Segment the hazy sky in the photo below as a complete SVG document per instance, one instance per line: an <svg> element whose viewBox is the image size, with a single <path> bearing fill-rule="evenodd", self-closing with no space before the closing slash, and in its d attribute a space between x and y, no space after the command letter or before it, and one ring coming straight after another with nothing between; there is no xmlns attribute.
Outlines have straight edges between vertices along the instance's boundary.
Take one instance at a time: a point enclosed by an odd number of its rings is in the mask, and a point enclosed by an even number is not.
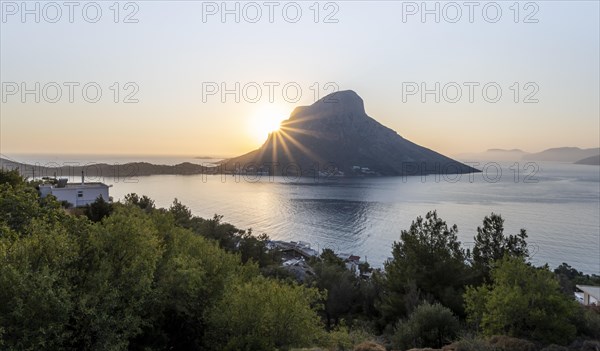
<svg viewBox="0 0 600 351"><path fill-rule="evenodd" d="M522 148L531 152L558 146L598 147L600 143L599 2L590 1L495 2L427 2L428 11L439 5L439 24L433 14L427 14L423 23L421 2L370 1L306 2L228 2L228 10L239 6L239 24L233 14L226 15L223 23L221 2L177 1L139 1L118 3L118 14L113 2L78 2L71 8L59 3L27 2L28 9L34 12L23 17L21 2L2 2L0 62L2 89L0 151L5 154L46 153L237 155L260 146L268 125L285 118L295 106L314 103L316 90L321 97L334 88L355 90L364 100L369 115L409 140L447 154L481 151L490 148ZM440 84L440 101L436 103L434 94L402 95L414 86L435 90L435 82ZM236 82L240 84L238 104L233 94L221 95L221 87L235 91ZM38 104L34 93L22 94L23 87L35 91L36 82L40 83ZM95 89L99 87L103 93L94 104ZM498 86L502 93L498 102L493 102ZM39 6L39 24L35 21L35 5ZM220 91L207 96L208 89L217 87ZM473 87L473 103L469 101L469 87ZM273 102L269 101L269 85L273 90ZM262 97L256 98L257 86L261 88ZM138 103L123 103L129 93L129 99ZM461 88L462 96L456 97L457 87ZM73 103L68 101L71 86ZM484 100L483 87L488 87Z"/></svg>

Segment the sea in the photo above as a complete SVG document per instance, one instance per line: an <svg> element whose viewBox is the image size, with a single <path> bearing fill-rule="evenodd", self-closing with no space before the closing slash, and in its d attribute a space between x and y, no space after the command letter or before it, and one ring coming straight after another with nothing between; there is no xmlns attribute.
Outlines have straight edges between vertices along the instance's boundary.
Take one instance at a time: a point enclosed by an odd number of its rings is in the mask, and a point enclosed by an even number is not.
<svg viewBox="0 0 600 351"><path fill-rule="evenodd" d="M357 255L375 267L381 267L391 256L392 245L417 217L434 210L450 225L458 225L458 236L465 248L471 248L477 231L485 216L495 213L505 218L505 234L517 234L522 227L527 231L532 263L539 265L548 264L552 269L564 262L585 273L600 274L600 167L562 163L517 161L509 162L477 161L482 173L438 176L380 177L348 178L321 176L305 178L206 174L186 176L168 175L129 177L122 179L107 177L102 180L111 186L110 194L115 202L130 193L150 196L158 207L169 207L176 198L191 209L194 215L208 218L216 214L223 215L223 220L243 229L251 228L254 234L266 233L272 240L307 241L315 250L330 248L337 252ZM49 163L105 163L120 164L139 161L172 165L184 162L207 164L219 160L211 158L202 159L188 156L103 156L67 155L55 156L15 155L9 158L19 162L43 165Z"/></svg>

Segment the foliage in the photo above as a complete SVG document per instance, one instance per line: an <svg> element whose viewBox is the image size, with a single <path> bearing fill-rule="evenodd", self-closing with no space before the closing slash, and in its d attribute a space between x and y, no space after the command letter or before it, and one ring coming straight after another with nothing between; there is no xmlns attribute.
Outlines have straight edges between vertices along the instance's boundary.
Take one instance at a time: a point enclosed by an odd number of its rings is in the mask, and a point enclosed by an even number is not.
<svg viewBox="0 0 600 351"><path fill-rule="evenodd" d="M224 350L287 349L293 346L326 346L332 349L382 349L367 342L374 339L369 327L395 323L397 344L416 346L440 346L456 336L463 301L461 297L465 284L472 282L467 253L460 247L455 226L449 227L433 212L418 218L393 246L393 258L382 271L361 264L361 271L372 271L370 279L354 276L332 250L324 250L320 258L310 261L315 275L300 286L280 267L280 256L273 250L268 250L268 236L254 236L251 230L240 230L217 215L209 219L193 216L191 210L176 199L169 209L157 209L150 198L129 193L123 203L109 204L100 200L84 209L65 211L52 195L41 199L33 184L14 173L0 170L0 348L4 350ZM455 343L457 350L525 350L533 344L512 336L548 343L566 343L577 334L581 349L595 350L600 334L600 315L596 309L579 307L572 299L572 284L594 284L599 277L586 275L563 263L552 273L546 268L534 268L523 261L527 255L525 235L504 238L501 218L492 214L478 231L477 257L473 266L492 267L488 284L469 288L465 296L469 319L487 335L504 334L485 341L464 339ZM329 334L322 328L327 323Z"/></svg>
<svg viewBox="0 0 600 351"><path fill-rule="evenodd" d="M477 234L474 238L475 244L473 250L473 260L474 266L484 280L488 281L490 277L490 272L493 266L494 262L501 259L505 256L527 258L529 254L526 241L527 235L525 229L521 229L520 234L504 236L504 219L499 215L493 213L489 216L486 216L483 221L483 226L477 228Z"/></svg>
<svg viewBox="0 0 600 351"><path fill-rule="evenodd" d="M135 208L121 208L107 218L99 225L94 226L87 235L81 235L81 255L77 266L80 270L74 282L77 290L75 312L72 317L76 336L76 349L97 349L126 348L131 338L138 334L143 323L145 310L152 302L154 273L158 262L163 253L163 249L158 237L158 231L149 218Z"/></svg>
<svg viewBox="0 0 600 351"><path fill-rule="evenodd" d="M321 333L320 320L314 308L322 297L317 290L293 284L286 284L261 277L257 277L249 281L245 282L234 281L226 288L222 298L212 309L209 315L209 321L211 328L211 348L217 350L260 350L287 349L293 346L309 346L316 341L315 336Z"/></svg>
<svg viewBox="0 0 600 351"><path fill-rule="evenodd" d="M530 341L513 337L502 335L496 335L489 338L488 343L494 348L499 351L536 351L536 345Z"/></svg>
<svg viewBox="0 0 600 351"><path fill-rule="evenodd" d="M65 327L74 311L73 290L69 281L78 273L72 269L78 254L74 241L61 227L47 224L40 220L33 219L24 230L28 234L22 236L7 227L6 223L0 224L2 235L0 239L0 302L0 327L3 331L1 337L4 350L18 350L58 349L72 338L72 333Z"/></svg>
<svg viewBox="0 0 600 351"><path fill-rule="evenodd" d="M331 329L333 324L337 324L341 318L350 316L357 305L360 297L360 288L358 280L355 275L344 267L342 261L342 267L334 260L329 259L318 262L313 265L315 276L308 280L307 284L318 288L319 290L328 292L325 300L323 312L325 321L328 329Z"/></svg>
<svg viewBox="0 0 600 351"><path fill-rule="evenodd" d="M252 235L252 230L239 232L237 237L238 241L237 250L240 254L242 262L245 263L251 261L255 262L262 268L280 262L280 257L279 253L275 251L271 252L267 250L267 242L269 241L269 237L264 233L258 236Z"/></svg>
<svg viewBox="0 0 600 351"><path fill-rule="evenodd" d="M136 206L145 211L150 212L155 209L155 202L151 199L145 195L141 196L141 197L134 193L129 193L124 198L124 203L127 205L131 205Z"/></svg>
<svg viewBox="0 0 600 351"><path fill-rule="evenodd" d="M600 340L600 306L580 306L580 310L576 315L574 321L579 336L593 339Z"/></svg>
<svg viewBox="0 0 600 351"><path fill-rule="evenodd" d="M92 203L85 206L84 214L88 217L87 218L94 222L100 222L104 218L110 215L113 210L113 206L109 203L104 200L102 196L98 196L98 198Z"/></svg>
<svg viewBox="0 0 600 351"><path fill-rule="evenodd" d="M175 198L170 208L168 209L175 221L176 225L186 228L191 228L192 216L191 210L186 206L179 202L177 198Z"/></svg>
<svg viewBox="0 0 600 351"><path fill-rule="evenodd" d="M457 225L450 227L434 211L428 213L425 218L419 217L412 224L408 231L402 230L399 242L394 242L392 253L394 258L385 264L386 284L379 308L388 323L394 322L410 313L421 299L436 301L448 307L456 314L461 315L463 311L462 293L465 282L468 278L468 268L465 262L467 257L457 237Z"/></svg>
<svg viewBox="0 0 600 351"><path fill-rule="evenodd" d="M222 343L209 344L207 337L214 335L224 336L230 330L217 323L220 311L230 311L221 316L224 323L237 321L236 307L250 311L245 329L236 330L236 340L252 340L257 321L269 327L268 333L261 334L263 344L284 347L292 343L306 345L323 334L316 309L321 296L316 290L287 284L261 277L251 249L248 255L248 264L242 264L239 255L229 253L219 247L219 243L178 225L186 219L184 205L176 206L174 212L150 209L150 201L129 199L125 204L115 204L111 215L98 222L91 221L85 216L68 215L51 195L41 200L34 188L22 182L13 185L5 183L0 185L0 302L0 348L7 350L154 350L174 349L197 350L219 347ZM215 233L241 233L229 224L190 217L188 224L205 230L211 226Z"/></svg>
<svg viewBox="0 0 600 351"><path fill-rule="evenodd" d="M434 304L425 303L418 306L410 315L406 320L401 321L397 324L395 333L393 338L395 346L404 349L415 347L440 347L453 341L457 336L459 329L459 322L449 309L438 303Z"/></svg>
<svg viewBox="0 0 600 351"><path fill-rule="evenodd" d="M470 321L480 326L486 335L500 334L516 337L521 337L548 343L563 344L572 340L575 335L575 328L571 320L577 312L576 302L562 294L558 283L553 274L546 267L536 268L525 263L522 259L505 257L492 271L492 284L478 287L470 287L465 294L466 307Z"/></svg>
<svg viewBox="0 0 600 351"><path fill-rule="evenodd" d="M18 169L10 170L8 170L0 169L0 185L5 184L7 184L13 187L17 186L25 182L25 178L19 173Z"/></svg>
<svg viewBox="0 0 600 351"><path fill-rule="evenodd" d="M563 262L560 266L557 267L554 271L558 278L562 289L565 294L572 297L576 285L600 285L600 275L594 274L591 275L582 273L582 272L575 269L568 264Z"/></svg>
<svg viewBox="0 0 600 351"><path fill-rule="evenodd" d="M345 268L345 265L343 260L337 256L333 250L329 248L324 248L321 253L320 257L323 263L327 264L328 265L337 266L341 268Z"/></svg>
<svg viewBox="0 0 600 351"><path fill-rule="evenodd" d="M338 350L340 351L356 349L361 344L365 345L375 338L369 330L359 326L355 326L350 329L343 320L338 325L329 332L325 334L322 340L320 340L320 344L329 350Z"/></svg>
<svg viewBox="0 0 600 351"><path fill-rule="evenodd" d="M40 200L38 193L33 187L27 187L24 182L15 186L8 184L0 184L0 218L8 227L17 232L24 232L30 224L36 218L44 218L49 222L56 223L68 216L61 211L56 211L60 208L60 204L54 199L56 198L49 196Z"/></svg>
<svg viewBox="0 0 600 351"><path fill-rule="evenodd" d="M216 243L207 240L185 229L174 226L174 219L168 214L154 213L153 219L159 231L159 236L163 245L164 253L157 266L155 273L155 303L147 318L152 322L135 341L139 345L153 346L157 349L174 349L197 350L202 349L207 325L205 315L222 295L226 285L230 279L247 279L258 274L255 266L240 266L239 258L220 249Z"/></svg>

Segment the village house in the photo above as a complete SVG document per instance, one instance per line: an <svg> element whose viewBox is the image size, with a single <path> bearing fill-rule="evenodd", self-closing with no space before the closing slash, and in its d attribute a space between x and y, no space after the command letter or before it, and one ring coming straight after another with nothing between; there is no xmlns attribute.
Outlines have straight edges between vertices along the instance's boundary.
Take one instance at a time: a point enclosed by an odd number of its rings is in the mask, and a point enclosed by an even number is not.
<svg viewBox="0 0 600 351"><path fill-rule="evenodd" d="M58 180L54 183L41 184L39 187L41 198L51 194L56 197L58 201L65 201L76 207L81 207L93 203L98 197L102 197L107 202L110 200L109 195L109 187L111 186L98 182L93 182L85 183L83 172L82 171L81 183L74 183L68 184L68 180L64 178Z"/></svg>

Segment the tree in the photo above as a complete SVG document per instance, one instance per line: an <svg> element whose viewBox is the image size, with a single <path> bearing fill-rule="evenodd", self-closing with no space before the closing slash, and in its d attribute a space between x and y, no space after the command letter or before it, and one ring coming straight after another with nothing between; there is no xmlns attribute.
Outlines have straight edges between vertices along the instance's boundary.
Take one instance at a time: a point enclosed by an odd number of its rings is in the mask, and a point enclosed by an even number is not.
<svg viewBox="0 0 600 351"><path fill-rule="evenodd" d="M269 241L269 237L263 233L257 237L252 234L252 229L247 229L249 230L240 232L238 236L238 246L237 250L240 254L242 262L245 263L251 261L256 262L260 268L263 268L270 265L277 264L277 265L281 262L279 252L273 251L269 252L267 249L267 242Z"/></svg>
<svg viewBox="0 0 600 351"><path fill-rule="evenodd" d="M429 347L438 348L453 341L457 336L459 329L459 322L449 309L437 303L432 305L426 302L417 307L410 315L407 320L401 321L397 324L395 333L393 338L395 346L402 349Z"/></svg>
<svg viewBox="0 0 600 351"><path fill-rule="evenodd" d="M420 299L435 301L439 302L448 307L455 313L459 315L463 314L463 305L462 296L465 282L468 278L467 274L466 255L457 236L457 225L450 227L434 212L428 212L425 218L419 217L412 224L408 231L402 230L400 241L393 244L393 259L385 263L386 285L379 307L387 323L395 323L398 319L407 315L412 311Z"/></svg>
<svg viewBox="0 0 600 351"><path fill-rule="evenodd" d="M21 236L3 224L0 224L0 260L0 331L0 343L2 350L23 350L60 349L74 336L68 326L74 307L73 299L74 291L70 281L76 274L76 259L79 253L73 238L59 225L46 223L42 220L33 218L27 228L28 235Z"/></svg>
<svg viewBox="0 0 600 351"><path fill-rule="evenodd" d="M172 205L169 209L169 211L175 219L176 224L185 228L190 228L192 218L192 214L190 209L186 206L179 202L177 198L175 198Z"/></svg>
<svg viewBox="0 0 600 351"><path fill-rule="evenodd" d="M25 184L25 178L21 175L17 169L11 170L5 170L2 168L0 168L0 184L8 184L14 187Z"/></svg>
<svg viewBox="0 0 600 351"><path fill-rule="evenodd" d="M479 272L480 276L483 281L489 280L490 276L490 272L494 262L501 259L506 255L513 257L527 258L529 254L526 241L527 235L525 229L521 229L520 234L504 236L504 219L499 215L493 213L489 216L486 216L483 221L483 226L477 228L477 235L474 237L475 245L473 249L473 261L475 269Z"/></svg>
<svg viewBox="0 0 600 351"><path fill-rule="evenodd" d="M596 274L589 275L575 269L568 264L563 262L562 264L557 267L554 271L560 283L562 291L568 296L573 296L574 291L577 284L586 285L600 285L600 276Z"/></svg>
<svg viewBox="0 0 600 351"><path fill-rule="evenodd" d="M76 288L75 310L71 318L75 336L72 346L77 349L126 349L131 339L140 333L146 313L153 301L153 283L156 266L163 252L155 225L141 210L131 207L123 207L117 209L113 214L100 223L95 224L89 233L79 236L81 251L77 265L79 271L73 283Z"/></svg>
<svg viewBox="0 0 600 351"><path fill-rule="evenodd" d="M131 194L127 194L124 198L124 203L128 205L131 205L136 206L143 210L147 212L150 212L155 209L155 201L144 195L140 197L135 193L129 193Z"/></svg>
<svg viewBox="0 0 600 351"><path fill-rule="evenodd" d="M100 222L104 218L110 215L113 210L113 206L109 203L104 200L102 196L98 196L98 197L93 203L86 205L84 213L91 221L96 222Z"/></svg>
<svg viewBox="0 0 600 351"><path fill-rule="evenodd" d="M154 281L155 293L152 308L148 309L146 316L147 325L143 329L143 333L135 339L136 349L145 350L152 346L158 350L172 349L177 350L202 350L205 345L204 337L208 330L206 317L209 310L222 296L226 286L230 280L245 281L259 274L257 268L253 265L241 266L239 257L228 253L218 247L217 243L195 234L189 230L176 226L173 217L166 213L155 211L151 216L159 232L159 237L165 251L157 265Z"/></svg>
<svg viewBox="0 0 600 351"><path fill-rule="evenodd" d="M345 268L345 265L343 260L337 256L333 250L329 248L324 248L321 253L320 257L323 262L329 265L333 265L337 266L341 268Z"/></svg>
<svg viewBox="0 0 600 351"><path fill-rule="evenodd" d="M315 276L311 277L306 283L310 286L315 286L320 290L326 292L326 297L323 310L325 323L329 331L333 324L338 324L343 317L351 317L352 313L359 307L360 287L358 280L355 275L343 266L343 261L341 266L335 261L320 261L313 265Z"/></svg>
<svg viewBox="0 0 600 351"><path fill-rule="evenodd" d="M576 329L572 322L572 318L577 312L577 305L575 301L561 293L559 284L553 273L546 267L535 268L529 265L521 258L505 257L491 271L492 284L476 287L469 287L465 295L466 307L469 321L480 327L486 335L498 334L526 338L547 343L565 344L575 336Z"/></svg>
<svg viewBox="0 0 600 351"><path fill-rule="evenodd" d="M219 350L263 350L288 349L293 346L309 346L322 336L321 323L316 310L322 297L318 290L294 284L287 284L259 276L247 282L235 281L227 287L222 299L214 307L210 313L210 349Z"/></svg>

